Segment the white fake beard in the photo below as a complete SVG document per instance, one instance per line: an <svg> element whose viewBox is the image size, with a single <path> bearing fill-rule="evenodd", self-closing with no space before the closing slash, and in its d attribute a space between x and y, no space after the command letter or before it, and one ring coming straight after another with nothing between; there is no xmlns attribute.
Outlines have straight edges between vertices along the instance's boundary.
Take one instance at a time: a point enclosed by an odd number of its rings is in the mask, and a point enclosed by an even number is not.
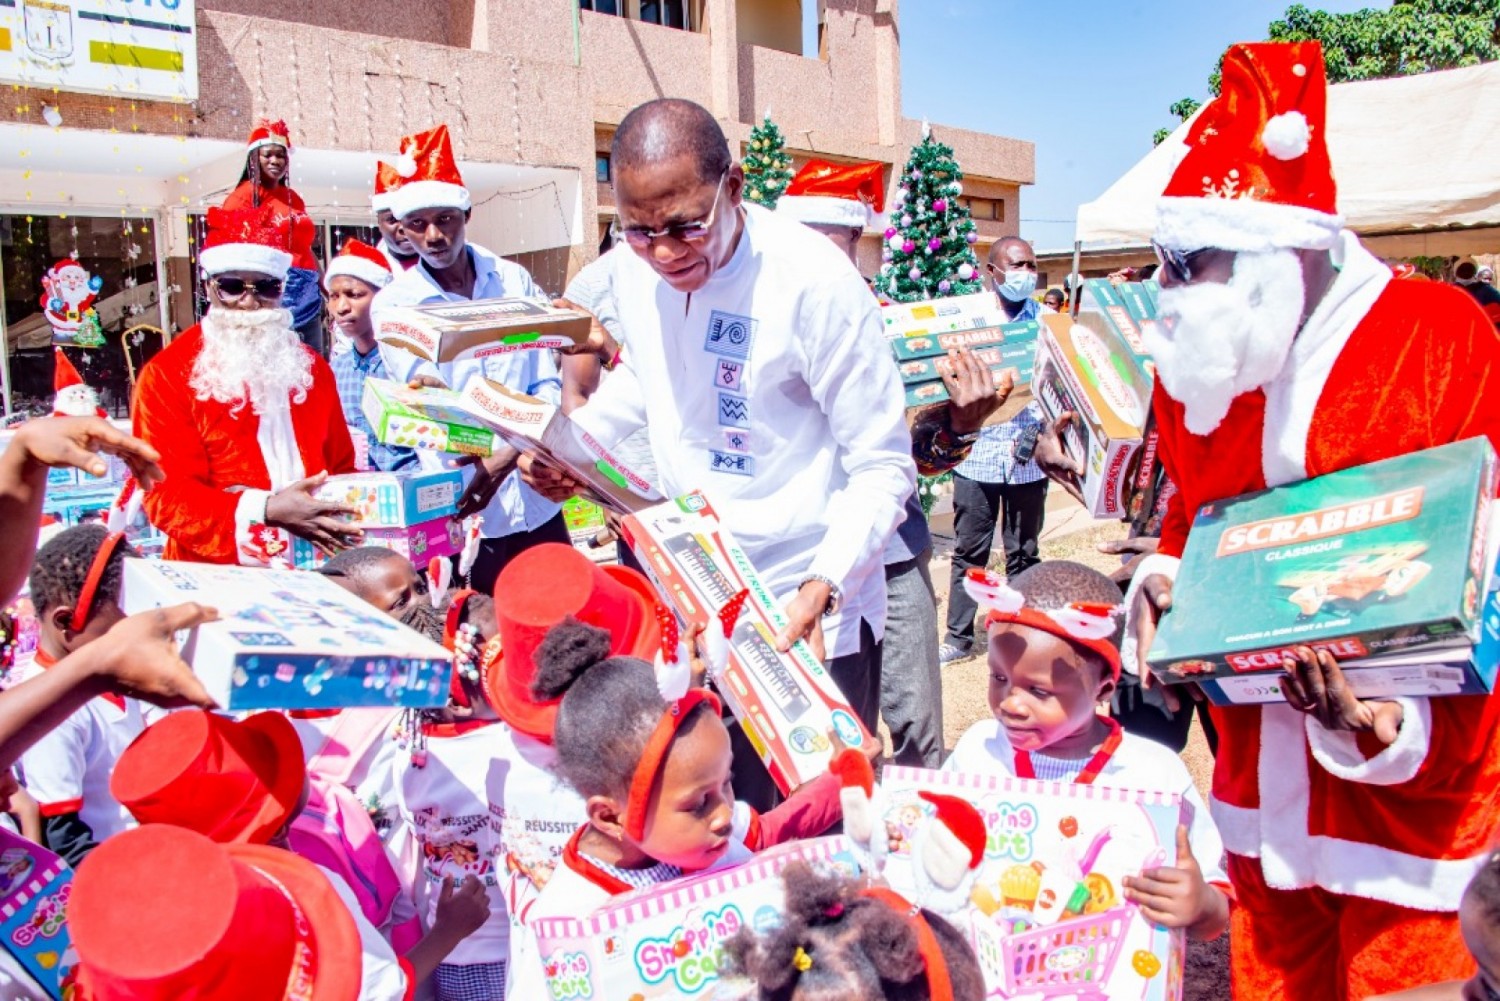
<svg viewBox="0 0 1500 1001"><path fill-rule="evenodd" d="M1208 435L1220 425L1235 397L1269 383L1281 372L1301 323L1306 294L1299 257L1292 249L1237 254L1229 283L1204 283L1160 289L1158 323L1146 333L1145 342L1166 393L1183 405L1185 426L1194 435Z"/></svg>
<svg viewBox="0 0 1500 1001"><path fill-rule="evenodd" d="M54 413L66 416L89 417L97 416L100 405L98 395L92 388L85 385L73 385L56 392L54 403Z"/></svg>
<svg viewBox="0 0 1500 1001"><path fill-rule="evenodd" d="M968 869L958 885L950 889L939 885L925 867L923 860L933 821L929 820L922 823L913 834L911 840L911 863L910 870L914 885L913 901L916 905L951 919L959 915L968 907L972 890L978 875L978 868Z"/></svg>
<svg viewBox="0 0 1500 1001"><path fill-rule="evenodd" d="M194 365L189 385L200 400L213 400L230 405L236 413L249 402L257 414L303 402L312 383L312 360L292 327L290 312L282 307L247 311L212 307L202 320L203 347Z"/></svg>

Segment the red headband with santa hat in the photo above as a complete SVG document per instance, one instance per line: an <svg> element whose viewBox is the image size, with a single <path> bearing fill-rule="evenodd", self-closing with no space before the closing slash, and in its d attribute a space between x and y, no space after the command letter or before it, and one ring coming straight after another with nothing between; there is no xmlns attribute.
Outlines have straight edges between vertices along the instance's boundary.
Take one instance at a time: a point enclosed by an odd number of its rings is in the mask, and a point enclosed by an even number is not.
<svg viewBox="0 0 1500 1001"><path fill-rule="evenodd" d="M403 138L400 145L401 155L394 167L402 180L399 188L389 194L389 208L399 219L424 208L450 208L466 211L471 207L471 198L459 171L446 124Z"/></svg>
<svg viewBox="0 0 1500 1001"><path fill-rule="evenodd" d="M777 212L807 224L837 226L861 229L873 224L875 216L883 211L884 195L883 165L879 163L846 165L811 159L794 177L776 207Z"/></svg>
<svg viewBox="0 0 1500 1001"><path fill-rule="evenodd" d="M361 280L378 290L389 284L394 278L385 257L379 250L353 238L349 238L340 251L329 263L324 276L324 289L331 292L331 279L340 276L347 276Z"/></svg>
<svg viewBox="0 0 1500 1001"><path fill-rule="evenodd" d="M1327 84L1321 43L1309 41L1289 43L1245 43L1233 45L1223 58L1221 93L1195 117L1186 137L1187 150L1159 201L1155 239L1164 246L1186 252L1210 247L1240 252L1261 252L1279 249L1331 249L1344 225L1336 207L1336 189L1327 148Z"/></svg>
<svg viewBox="0 0 1500 1001"><path fill-rule="evenodd" d="M198 258L199 267L210 277L233 271L253 272L284 280L292 264L293 226L311 228L311 220L304 215L284 216L277 212L273 204L268 202L259 207L233 211L213 206L206 214L208 231Z"/></svg>
<svg viewBox="0 0 1500 1001"><path fill-rule="evenodd" d="M261 147L271 145L279 146L290 152L291 144L288 127L284 121L278 120L261 119L253 129L247 142L247 151L253 151Z"/></svg>

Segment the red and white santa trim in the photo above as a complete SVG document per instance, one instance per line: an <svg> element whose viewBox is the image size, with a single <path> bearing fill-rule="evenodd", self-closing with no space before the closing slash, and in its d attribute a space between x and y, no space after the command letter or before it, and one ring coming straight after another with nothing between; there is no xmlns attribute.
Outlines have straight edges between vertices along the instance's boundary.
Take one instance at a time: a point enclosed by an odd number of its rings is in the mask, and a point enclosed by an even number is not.
<svg viewBox="0 0 1500 1001"><path fill-rule="evenodd" d="M402 138L401 155L394 169L403 180L398 188L389 194L389 207L399 220L418 210L429 208L451 208L466 211L471 207L471 196L461 177L446 124L433 129Z"/></svg>
<svg viewBox="0 0 1500 1001"><path fill-rule="evenodd" d="M809 225L845 226L862 230L875 224L884 205L884 186L883 165L879 163L843 165L812 159L794 176L776 207L777 212Z"/></svg>
<svg viewBox="0 0 1500 1001"><path fill-rule="evenodd" d="M253 272L284 280L292 264L293 256L290 249L293 244L291 230L294 225L312 226L311 220L301 215L290 217L280 216L269 201L257 209L227 210L220 207L210 208L206 216L208 232L198 256L199 267L210 277L234 271Z"/></svg>
<svg viewBox="0 0 1500 1001"><path fill-rule="evenodd" d="M352 277L365 282L377 290L383 288L393 280L393 275L385 256L381 251L351 237L329 264L325 272L323 284L325 289L331 292L331 280L340 276Z"/></svg>
<svg viewBox="0 0 1500 1001"><path fill-rule="evenodd" d="M284 121L263 119L256 124L247 142L247 151L253 151L264 146L272 145L279 146L289 151L292 145L290 140L288 127Z"/></svg>

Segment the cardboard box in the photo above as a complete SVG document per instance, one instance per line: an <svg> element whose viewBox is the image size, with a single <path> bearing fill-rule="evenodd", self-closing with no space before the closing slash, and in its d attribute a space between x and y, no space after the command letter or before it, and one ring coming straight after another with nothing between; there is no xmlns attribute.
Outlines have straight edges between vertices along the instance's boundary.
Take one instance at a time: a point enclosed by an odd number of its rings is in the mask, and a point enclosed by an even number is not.
<svg viewBox="0 0 1500 1001"><path fill-rule="evenodd" d="M1156 317L1155 300L1139 283L1123 283L1117 286L1104 279L1087 279L1080 295L1079 306L1079 319L1091 315L1101 317L1108 328L1130 349L1132 356L1139 360L1150 358L1144 341L1145 323L1154 326Z"/></svg>
<svg viewBox="0 0 1500 1001"><path fill-rule="evenodd" d="M438 451L487 457L495 451L495 435L480 423L463 407L461 395L453 390L433 388L414 389L394 381L369 378L365 380L362 409L378 440L387 445L430 449Z"/></svg>
<svg viewBox="0 0 1500 1001"><path fill-rule="evenodd" d="M941 334L946 332L998 327L1006 323L1007 319L991 292L982 291L972 294L906 303L891 303L881 307L882 322L888 338Z"/></svg>
<svg viewBox="0 0 1500 1001"><path fill-rule="evenodd" d="M909 419L914 419L914 411L949 400L949 391L940 376L953 369L947 351L961 346L969 348L978 359L998 375L1008 369L1016 370L1015 387L1004 405L987 420L986 425L1010 420L1033 400L1030 386L1038 325L1035 320L970 330L899 337L890 341L904 388Z"/></svg>
<svg viewBox="0 0 1500 1001"><path fill-rule="evenodd" d="M365 528L362 545L379 547L389 549L412 561L417 568L424 569L431 558L457 555L463 548L463 524L447 516L405 527L374 526ZM293 535L291 553L293 566L303 569L310 569L320 565L328 558L325 553L307 540Z"/></svg>
<svg viewBox="0 0 1500 1001"><path fill-rule="evenodd" d="M560 309L526 298L500 298L457 302L445 302L381 310L376 335L381 342L407 350L421 359L436 363L484 357L526 350L565 348L587 344L593 318L578 310Z"/></svg>
<svg viewBox="0 0 1500 1001"><path fill-rule="evenodd" d="M72 947L65 913L74 873L56 854L5 829L0 829L0 943L49 997L60 1000L74 996L78 955Z"/></svg>
<svg viewBox="0 0 1500 1001"><path fill-rule="evenodd" d="M221 618L178 635L182 655L224 712L239 712L266 709L313 709L364 706L439 707L447 703L452 663L450 652L381 612L322 575L300 571L130 559L125 562L121 603L127 614L194 600L217 609Z"/></svg>
<svg viewBox="0 0 1500 1001"><path fill-rule="evenodd" d="M898 362L914 359L945 355L951 350L965 347L977 351L984 348L1001 347L1003 352L1018 357L1018 351L1033 349L1039 326L1035 320L1015 323L1003 323L996 326L952 332L904 336L890 339L889 344Z"/></svg>
<svg viewBox="0 0 1500 1001"><path fill-rule="evenodd" d="M539 918L533 923L552 1001L583 999L594 1001L654 1001L658 999L754 997L753 985L746 981L729 981L720 977L724 944L743 928L767 931L785 912L785 889L779 875L789 862L801 861L854 875L859 870L842 836L788 843L768 850L739 867L683 878L621 896L586 918Z"/></svg>
<svg viewBox="0 0 1500 1001"><path fill-rule="evenodd" d="M471 413L516 450L539 457L585 484L591 499L621 515L660 503L664 498L649 481L568 419L558 406L511 389L499 383L479 377L469 379L462 396Z"/></svg>
<svg viewBox="0 0 1500 1001"><path fill-rule="evenodd" d="M43 502L43 512L56 518L60 524L70 527L92 520L101 520L120 492L120 486L116 484L101 485L82 485L48 490Z"/></svg>
<svg viewBox="0 0 1500 1001"><path fill-rule="evenodd" d="M362 527L401 528L456 517L458 500L464 489L462 473L455 469L434 471L368 472L330 476L315 495L320 499L353 506L358 512L351 522Z"/></svg>
<svg viewBox="0 0 1500 1001"><path fill-rule="evenodd" d="M1131 360L1126 347L1115 337L1103 335L1063 314L1043 316L1032 380L1032 391L1049 422L1069 411L1076 417L1063 436L1063 444L1069 455L1085 467L1082 488L1089 512L1099 518L1124 518L1137 474L1144 429L1150 410L1151 384Z"/></svg>
<svg viewBox="0 0 1500 1001"><path fill-rule="evenodd" d="M827 733L832 728L850 748L871 739L830 676L805 642L796 643L786 655L776 652L773 641L786 622L779 600L765 588L752 564L702 493L694 492L623 519L625 538L682 620L719 629L718 612L736 593L747 588L751 594L730 638L729 666L715 683L783 793L826 773L831 751Z"/></svg>
<svg viewBox="0 0 1500 1001"><path fill-rule="evenodd" d="M1190 532L1175 585L1173 608L1163 617L1147 662L1167 682L1280 672L1284 650L1299 643L1327 649L1343 662L1432 648L1471 647L1478 641L1481 604L1486 599L1494 561L1487 554L1490 511L1496 487L1496 457L1487 439L1472 439L1201 507Z"/></svg>
<svg viewBox="0 0 1500 1001"><path fill-rule="evenodd" d="M991 998L1078 997L1172 1001L1181 997L1185 939L1181 932L1157 928L1123 898L1122 878L1150 867L1176 861L1176 827L1187 820L1177 794L932 771L895 766L886 768L881 782L887 798L886 822L894 843L883 873L893 889L909 897L914 894L912 836L933 809L917 793L927 791L955 796L973 804L987 823L988 841L968 908L956 923L975 947Z"/></svg>
<svg viewBox="0 0 1500 1001"><path fill-rule="evenodd" d="M1482 626L1484 636L1479 647L1460 646L1449 649L1419 650L1407 654L1342 662L1340 666L1350 690L1359 698L1428 697L1463 695L1485 695L1493 690L1500 657L1500 610L1495 607L1492 600L1485 613ZM1259 704L1284 701L1281 685L1282 672L1266 672L1233 677L1219 677L1200 682L1200 688L1211 703L1218 705Z"/></svg>

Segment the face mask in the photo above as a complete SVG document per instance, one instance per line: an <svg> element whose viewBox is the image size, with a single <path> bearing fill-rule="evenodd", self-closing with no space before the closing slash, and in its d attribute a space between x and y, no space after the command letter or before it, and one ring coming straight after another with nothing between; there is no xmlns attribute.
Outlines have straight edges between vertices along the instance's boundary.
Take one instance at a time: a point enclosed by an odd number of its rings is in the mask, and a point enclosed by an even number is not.
<svg viewBox="0 0 1500 1001"><path fill-rule="evenodd" d="M1004 283L996 283L996 289L999 294L1011 302L1022 302L1033 294L1037 286L1037 273L1027 270L1006 270Z"/></svg>

